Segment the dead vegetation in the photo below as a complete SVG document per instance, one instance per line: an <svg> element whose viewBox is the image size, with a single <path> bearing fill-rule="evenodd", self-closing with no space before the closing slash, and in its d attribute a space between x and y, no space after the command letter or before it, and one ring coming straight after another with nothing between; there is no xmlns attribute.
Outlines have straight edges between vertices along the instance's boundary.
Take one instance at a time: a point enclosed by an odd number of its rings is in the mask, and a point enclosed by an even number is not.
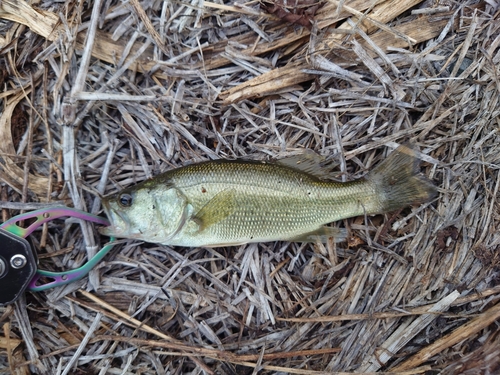
<svg viewBox="0 0 500 375"><path fill-rule="evenodd" d="M340 177L345 180L361 176L400 143L411 141L420 149L424 172L441 188L436 201L389 215L345 220L352 236L347 243L319 245L288 243L270 243L218 249L182 249L122 240L88 277L79 282L47 292L29 293L14 305L1 308L0 372L20 374L251 374L263 373L318 374L396 373L493 374L499 370L499 257L500 115L500 22L498 1L361 0L233 2L108 0L104 1L2 0L0 4L0 61L1 67L0 168L2 221L22 211L58 203L100 213L100 197L168 169L203 159L244 157L259 158L282 157L308 148L338 161ZM42 269L61 270L76 267L108 240L89 225L60 220L34 235Z"/></svg>

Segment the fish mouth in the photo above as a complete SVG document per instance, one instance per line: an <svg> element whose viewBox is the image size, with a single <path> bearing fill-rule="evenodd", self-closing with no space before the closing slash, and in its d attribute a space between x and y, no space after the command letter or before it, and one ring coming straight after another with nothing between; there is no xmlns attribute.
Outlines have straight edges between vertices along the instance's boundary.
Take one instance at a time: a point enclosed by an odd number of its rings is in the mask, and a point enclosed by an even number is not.
<svg viewBox="0 0 500 375"><path fill-rule="evenodd" d="M128 231L130 226L128 222L125 217L111 207L108 201L102 201L103 208L106 215L111 225L107 226L101 227L97 230L103 235L114 237L121 237L125 235Z"/></svg>

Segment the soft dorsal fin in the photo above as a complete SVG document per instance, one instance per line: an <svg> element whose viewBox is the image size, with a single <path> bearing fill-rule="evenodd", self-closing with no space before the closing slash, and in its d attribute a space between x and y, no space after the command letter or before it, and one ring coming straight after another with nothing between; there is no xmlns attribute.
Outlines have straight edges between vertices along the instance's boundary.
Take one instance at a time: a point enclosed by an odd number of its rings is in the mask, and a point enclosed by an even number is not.
<svg viewBox="0 0 500 375"><path fill-rule="evenodd" d="M314 176L318 178L323 179L331 177L333 168L338 164L310 150L307 150L300 154L288 156L275 161L277 164L293 168Z"/></svg>

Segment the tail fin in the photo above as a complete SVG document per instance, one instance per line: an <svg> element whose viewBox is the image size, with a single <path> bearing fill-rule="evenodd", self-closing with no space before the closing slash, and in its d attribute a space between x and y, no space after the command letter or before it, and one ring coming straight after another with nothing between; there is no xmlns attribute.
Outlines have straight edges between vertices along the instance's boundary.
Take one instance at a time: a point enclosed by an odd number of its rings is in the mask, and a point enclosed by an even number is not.
<svg viewBox="0 0 500 375"><path fill-rule="evenodd" d="M366 176L367 180L374 184L379 198L380 209L378 213L394 211L413 204L423 203L430 200L436 196L437 191L435 186L427 178L418 175L420 162L415 153L409 146L401 145L394 151L380 164Z"/></svg>

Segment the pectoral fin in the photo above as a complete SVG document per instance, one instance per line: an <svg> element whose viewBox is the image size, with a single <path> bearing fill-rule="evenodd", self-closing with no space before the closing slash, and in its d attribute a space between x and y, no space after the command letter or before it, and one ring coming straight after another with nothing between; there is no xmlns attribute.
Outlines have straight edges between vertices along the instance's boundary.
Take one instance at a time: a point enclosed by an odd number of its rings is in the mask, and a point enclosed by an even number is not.
<svg viewBox="0 0 500 375"><path fill-rule="evenodd" d="M199 226L199 230L202 231L208 227L217 223L228 217L234 212L236 207L235 198L235 189L227 189L218 193L197 212L192 218Z"/></svg>
<svg viewBox="0 0 500 375"><path fill-rule="evenodd" d="M344 241L347 237L347 230L343 229L323 226L314 231L302 234L301 235L286 239L286 240L294 242L316 242L318 241L323 243L327 242L329 238L333 238L334 242L340 242Z"/></svg>

